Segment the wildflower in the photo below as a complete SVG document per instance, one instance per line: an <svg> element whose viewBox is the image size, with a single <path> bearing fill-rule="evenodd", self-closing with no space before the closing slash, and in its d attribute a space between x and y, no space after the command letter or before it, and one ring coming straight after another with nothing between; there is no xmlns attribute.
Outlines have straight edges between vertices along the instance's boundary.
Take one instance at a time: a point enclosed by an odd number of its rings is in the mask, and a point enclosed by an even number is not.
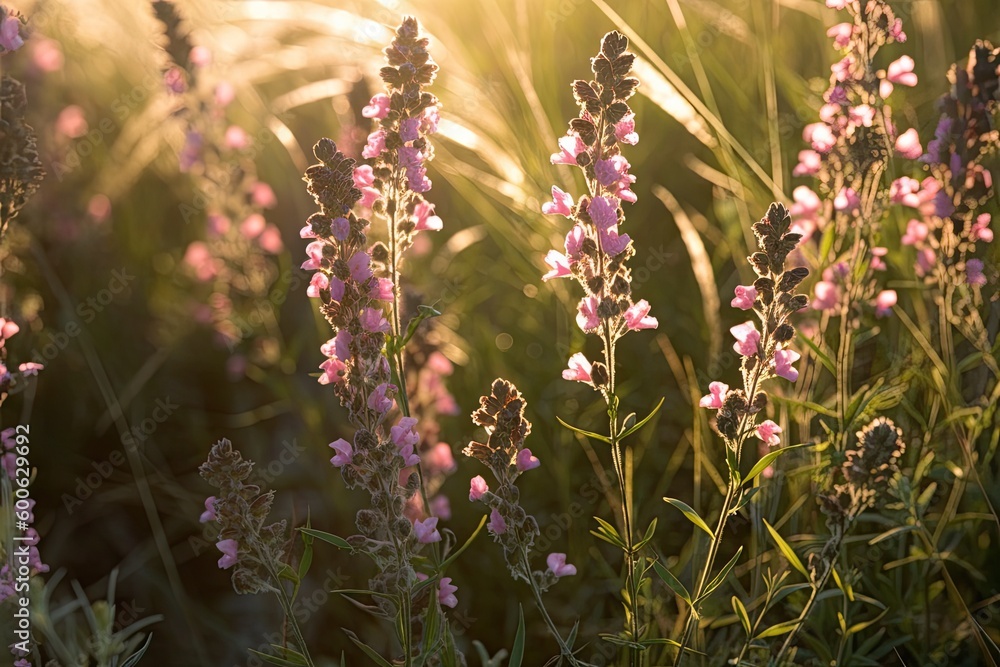
<svg viewBox="0 0 1000 667"><path fill-rule="evenodd" d="M752 308L757 296L757 290L752 286L745 286L739 285L735 287L735 297L731 302L731 306L743 310L748 310Z"/></svg>
<svg viewBox="0 0 1000 667"><path fill-rule="evenodd" d="M505 520L496 508L493 508L491 512L490 519L487 525L489 531L497 535L504 534L507 530L507 525Z"/></svg>
<svg viewBox="0 0 1000 667"><path fill-rule="evenodd" d="M382 120L387 116L390 106L390 100L389 96L383 93L379 93L372 97L368 105L362 109L362 117Z"/></svg>
<svg viewBox="0 0 1000 667"><path fill-rule="evenodd" d="M801 357L801 355L793 350L783 350L779 349L774 354L774 368L775 374L792 382L796 382L800 373L793 366Z"/></svg>
<svg viewBox="0 0 1000 667"><path fill-rule="evenodd" d="M582 298L578 305L578 311L576 319L578 326L586 333L596 330L600 323L600 319L597 313L598 304L596 296L589 296Z"/></svg>
<svg viewBox="0 0 1000 667"><path fill-rule="evenodd" d="M875 109L869 105L865 104L849 107L848 114L850 122L858 126L871 127L874 121L875 115Z"/></svg>
<svg viewBox="0 0 1000 667"><path fill-rule="evenodd" d="M457 606L458 600L454 593L458 590L457 586L452 584L452 578L448 577L442 577L439 582L438 599L440 604L453 608Z"/></svg>
<svg viewBox="0 0 1000 667"><path fill-rule="evenodd" d="M395 386L387 383L381 383L375 389L369 397L367 401L368 407L378 413L383 414L387 412L391 409L394 403L392 396L397 389Z"/></svg>
<svg viewBox="0 0 1000 667"><path fill-rule="evenodd" d="M876 296L876 316L881 317L886 316L892 312L892 307L896 305L898 296L895 290L883 290Z"/></svg>
<svg viewBox="0 0 1000 667"><path fill-rule="evenodd" d="M858 213L860 206L860 198L857 193L853 188L848 187L842 189L836 196L834 200L834 207L837 211L846 212L854 214Z"/></svg>
<svg viewBox="0 0 1000 667"><path fill-rule="evenodd" d="M904 55L888 66L885 79L895 84L911 87L916 86L918 82L918 77L913 71L915 63L913 59L908 55Z"/></svg>
<svg viewBox="0 0 1000 667"><path fill-rule="evenodd" d="M639 139L638 135L635 131L634 113L630 113L625 116L615 126L615 135L619 142L631 145L636 145Z"/></svg>
<svg viewBox="0 0 1000 667"><path fill-rule="evenodd" d="M890 201L895 204L900 204L914 208L918 208L921 202L919 196L920 182L915 179L904 176L892 182L890 189Z"/></svg>
<svg viewBox="0 0 1000 667"><path fill-rule="evenodd" d="M552 268L549 272L543 275L542 279L545 281L555 278L564 277L572 275L571 264L571 260L561 253L555 250L550 250L546 256L544 261Z"/></svg>
<svg viewBox="0 0 1000 667"><path fill-rule="evenodd" d="M567 380L592 383L592 365L582 353L575 353L570 358L568 364L568 369L563 370L562 377Z"/></svg>
<svg viewBox="0 0 1000 667"><path fill-rule="evenodd" d="M470 484L469 501L479 501L485 493L489 491L489 488L485 480L482 476L478 475L470 480Z"/></svg>
<svg viewBox="0 0 1000 667"><path fill-rule="evenodd" d="M900 241L902 245L916 245L924 241L928 237L929 231L927 224L920 220L915 219L911 219L907 224L906 232L902 237Z"/></svg>
<svg viewBox="0 0 1000 667"><path fill-rule="evenodd" d="M851 0L826 0L826 6L834 9L841 10L846 8L848 4L850 4Z"/></svg>
<svg viewBox="0 0 1000 667"><path fill-rule="evenodd" d="M778 436L782 431L781 427L772 420L765 420L758 425L756 429L756 436L767 444L768 446L773 447L780 445L780 439Z"/></svg>
<svg viewBox="0 0 1000 667"><path fill-rule="evenodd" d="M216 546L223 555L218 561L218 567L221 569L227 569L237 563L238 543L232 539L226 539L218 542Z"/></svg>
<svg viewBox="0 0 1000 667"><path fill-rule="evenodd" d="M574 565L566 563L566 553L550 553L547 557L546 561L548 568L556 578L567 576L572 576L577 574L577 570Z"/></svg>
<svg viewBox="0 0 1000 667"><path fill-rule="evenodd" d="M760 334L757 330L753 321L748 321L742 324L732 327L730 330L737 342L733 346L734 350L739 354L746 357L756 355L758 351L758 344L760 340Z"/></svg>
<svg viewBox="0 0 1000 667"><path fill-rule="evenodd" d="M424 544L438 542L442 539L437 527L438 517L431 517L421 521L414 521L413 526L414 532L419 542Z"/></svg>
<svg viewBox="0 0 1000 667"><path fill-rule="evenodd" d="M827 30L826 36L834 38L834 47L838 49L847 48L854 33L854 24L845 22L835 25Z"/></svg>
<svg viewBox="0 0 1000 667"><path fill-rule="evenodd" d="M272 188L266 183L258 182L253 185L251 192L251 202L256 206L267 209L274 208L277 204L277 198Z"/></svg>
<svg viewBox="0 0 1000 667"><path fill-rule="evenodd" d="M828 153L836 142L836 138L831 128L825 123L814 123L806 126L803 133L804 140L810 143L813 150L821 154Z"/></svg>
<svg viewBox="0 0 1000 667"><path fill-rule="evenodd" d="M349 442L342 438L332 442L328 446L335 450L336 454L330 459L332 466L339 467L353 463L353 446Z"/></svg>
<svg viewBox="0 0 1000 667"><path fill-rule="evenodd" d="M246 238L251 240L257 237L263 232L266 225L266 221L264 217L258 213L254 213L244 219L239 228L242 235Z"/></svg>
<svg viewBox="0 0 1000 667"><path fill-rule="evenodd" d="M250 142L249 137L244 129L235 125L227 127L224 138L224 145L231 150L244 150L249 146Z"/></svg>
<svg viewBox="0 0 1000 667"><path fill-rule="evenodd" d="M991 216L988 212L978 215L970 231L970 238L974 241L982 241L990 244L994 238L993 230L990 228Z"/></svg>
<svg viewBox="0 0 1000 667"><path fill-rule="evenodd" d="M11 338L19 332L19 326L12 320L0 318L0 347L3 347L5 341Z"/></svg>
<svg viewBox="0 0 1000 667"><path fill-rule="evenodd" d="M343 373L346 369L346 365L339 359L330 357L318 366L323 370L323 374L318 379L319 384L325 385L332 383L338 383L344 379Z"/></svg>
<svg viewBox="0 0 1000 667"><path fill-rule="evenodd" d="M202 523L216 520L215 506L216 496L210 496L205 499L204 503L205 511L200 515L199 520Z"/></svg>
<svg viewBox="0 0 1000 667"><path fill-rule="evenodd" d="M451 446L443 442L438 442L427 452L425 462L427 470L430 474L455 472L457 465L453 456Z"/></svg>
<svg viewBox="0 0 1000 667"><path fill-rule="evenodd" d="M974 258L966 261L966 282L971 285L976 286L982 286L986 284L987 280L983 272L984 266L982 260Z"/></svg>
<svg viewBox="0 0 1000 667"><path fill-rule="evenodd" d="M414 223L414 231L440 231L443 227L443 223L440 217L434 215L435 206L428 202L422 200L415 206L410 220Z"/></svg>
<svg viewBox="0 0 1000 667"><path fill-rule="evenodd" d="M577 156L581 153L587 151L587 146L577 134L570 134L561 138L557 141L561 152L552 154L550 158L551 163L555 165L562 164L577 166Z"/></svg>
<svg viewBox="0 0 1000 667"><path fill-rule="evenodd" d="M810 176L818 173L821 166L821 157L819 153L813 150L804 150L799 152L798 158L799 162L793 169L793 176Z"/></svg>
<svg viewBox="0 0 1000 667"><path fill-rule="evenodd" d="M638 302L627 309L624 314L624 320L629 330L636 330L657 328L658 322L656 318L649 316L650 306L647 300L643 299Z"/></svg>
<svg viewBox="0 0 1000 667"><path fill-rule="evenodd" d="M553 201L542 205L542 213L548 215L553 215L557 214L569 217L571 216L574 203L573 197L556 186L552 186L551 192Z"/></svg>
<svg viewBox="0 0 1000 667"><path fill-rule="evenodd" d="M348 266L350 270L351 277L356 281L361 282L367 281L373 275L371 267L371 257L366 252L358 250L348 261Z"/></svg>
<svg viewBox="0 0 1000 667"><path fill-rule="evenodd" d="M386 135L385 130L379 129L369 134L366 145L362 152L362 157L367 158L378 158L386 149L385 139Z"/></svg>
<svg viewBox="0 0 1000 667"><path fill-rule="evenodd" d="M540 466L540 462L538 458L533 455L530 449L525 448L519 451L516 457L516 467L519 472L525 472Z"/></svg>
<svg viewBox="0 0 1000 667"><path fill-rule="evenodd" d="M700 407L718 409L722 407L724 403L725 397L729 390L729 386L721 382L714 381L709 384L709 393L701 398L699 404Z"/></svg>
<svg viewBox="0 0 1000 667"><path fill-rule="evenodd" d="M388 321L384 318L384 313L381 309L368 307L362 310L359 316L359 320L362 327L365 331L372 332L387 332L391 329Z"/></svg>
<svg viewBox="0 0 1000 667"><path fill-rule="evenodd" d="M38 372L44 369L44 365L34 362L26 362L19 364L18 369L24 376L37 376Z"/></svg>
<svg viewBox="0 0 1000 667"><path fill-rule="evenodd" d="M7 52L11 52L16 50L23 46L24 42L20 35L21 22L16 16L8 15L0 25L0 46Z"/></svg>

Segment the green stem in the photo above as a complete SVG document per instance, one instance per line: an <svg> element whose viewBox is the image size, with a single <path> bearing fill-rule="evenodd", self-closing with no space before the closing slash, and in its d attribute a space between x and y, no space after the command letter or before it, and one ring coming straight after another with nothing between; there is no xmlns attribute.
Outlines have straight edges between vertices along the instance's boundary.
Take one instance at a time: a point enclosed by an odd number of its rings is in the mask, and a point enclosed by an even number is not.
<svg viewBox="0 0 1000 667"><path fill-rule="evenodd" d="M810 596L797 619L795 627L786 637L778 654L770 664L775 665L780 665L782 659L794 644L795 639L812 611L819 593L824 589L833 571L835 561L831 560L819 581L813 585ZM835 548L829 553L839 553L843 533L834 539Z"/></svg>
<svg viewBox="0 0 1000 667"><path fill-rule="evenodd" d="M522 547L521 553L524 570L532 591L535 603L541 614L551 634L556 640L559 646L560 654L567 659L572 667L579 667L579 663L574 655L572 650L566 643L548 612L546 608L537 584L531 574L530 563L526 547Z"/></svg>

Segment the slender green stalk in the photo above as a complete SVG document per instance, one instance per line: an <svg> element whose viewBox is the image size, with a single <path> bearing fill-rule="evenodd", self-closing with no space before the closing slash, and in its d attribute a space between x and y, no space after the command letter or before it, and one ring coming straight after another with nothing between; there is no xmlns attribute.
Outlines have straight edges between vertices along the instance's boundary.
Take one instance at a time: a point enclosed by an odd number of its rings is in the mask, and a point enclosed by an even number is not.
<svg viewBox="0 0 1000 667"><path fill-rule="evenodd" d="M555 638L559 647L561 655L567 659L572 667L579 667L579 662L574 655L572 650L566 643L546 608L537 583L531 575L531 568L527 548L522 545L521 556L525 574L533 594L535 604L542 615L551 635Z"/></svg>
<svg viewBox="0 0 1000 667"><path fill-rule="evenodd" d="M810 596L797 619L795 627L786 637L779 652L770 664L775 665L780 665L783 658L792 647L797 636L813 609L819 593L824 589L833 571L834 563L832 559L821 578L812 585ZM839 553L843 534L834 538L834 548L830 553Z"/></svg>

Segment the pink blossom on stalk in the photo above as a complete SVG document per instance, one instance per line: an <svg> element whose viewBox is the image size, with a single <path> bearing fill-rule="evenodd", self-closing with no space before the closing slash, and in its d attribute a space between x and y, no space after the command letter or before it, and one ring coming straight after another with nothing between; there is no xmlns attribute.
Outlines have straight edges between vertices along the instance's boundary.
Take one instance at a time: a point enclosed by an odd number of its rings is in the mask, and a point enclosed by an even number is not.
<svg viewBox="0 0 1000 667"><path fill-rule="evenodd" d="M767 444L768 446L773 447L780 445L780 439L778 436L782 431L781 427L772 420L766 420L757 426L756 431L756 436Z"/></svg>
<svg viewBox="0 0 1000 667"><path fill-rule="evenodd" d="M415 427L418 422L417 418L407 417L400 417L399 422L390 429L390 438L397 448L414 447L419 443L419 434L415 431Z"/></svg>
<svg viewBox="0 0 1000 667"><path fill-rule="evenodd" d="M196 278L200 281L207 282L216 276L218 272L218 263L211 254L206 244L200 241L194 241L188 247L182 260L187 264L194 270Z"/></svg>
<svg viewBox="0 0 1000 667"><path fill-rule="evenodd" d="M852 0L826 0L826 5L827 7L839 10L845 9Z"/></svg>
<svg viewBox="0 0 1000 667"><path fill-rule="evenodd" d="M597 297L592 295L582 298L578 306L578 311L576 319L578 326L586 333L595 330L599 325L600 321L597 312Z"/></svg>
<svg viewBox="0 0 1000 667"><path fill-rule="evenodd" d="M919 135L916 129L910 128L903 133L896 139L895 146L896 152L901 156L907 159L917 159L922 155L923 151L919 138Z"/></svg>
<svg viewBox="0 0 1000 667"><path fill-rule="evenodd" d="M856 125L866 127L871 127L874 121L875 113L875 109L869 105L864 104L848 108L850 122Z"/></svg>
<svg viewBox="0 0 1000 667"><path fill-rule="evenodd" d="M340 302L343 300L345 288L345 283L334 276L329 277L327 289L330 291L330 296L333 301Z"/></svg>
<svg viewBox="0 0 1000 667"><path fill-rule="evenodd" d="M372 284L370 295L372 299L384 301L392 301L394 297L394 292L392 280L388 278L377 278Z"/></svg>
<svg viewBox="0 0 1000 667"><path fill-rule="evenodd" d="M561 253L555 250L550 250L545 258L545 262L551 267L550 271L542 276L543 282L555 278L570 276L572 274L571 265L571 260Z"/></svg>
<svg viewBox="0 0 1000 667"><path fill-rule="evenodd" d="M4 318L0 318L0 347L3 347L5 341L11 338L19 332L20 328L14 321Z"/></svg>
<svg viewBox="0 0 1000 667"><path fill-rule="evenodd" d="M353 448L350 442L342 438L328 444L333 449L336 453L330 460L331 464L336 467L351 464L353 457Z"/></svg>
<svg viewBox="0 0 1000 667"><path fill-rule="evenodd" d="M300 238L304 239L317 238L316 234L313 230L311 224L305 224L300 230L299 234Z"/></svg>
<svg viewBox="0 0 1000 667"><path fill-rule="evenodd" d="M617 230L617 224L611 228L604 230L599 230L598 236L601 249L610 256L616 256L624 251L628 246L630 242L630 237L626 234L619 234Z"/></svg>
<svg viewBox="0 0 1000 667"><path fill-rule="evenodd" d="M417 117L410 118L407 118L401 121L399 131L400 139L405 142L413 142L419 138L419 129L421 122L421 118Z"/></svg>
<svg viewBox="0 0 1000 667"><path fill-rule="evenodd" d="M836 142L836 138L830 126L822 122L818 122L807 125L804 129L803 134L804 140L810 143L812 149L822 154L829 152Z"/></svg>
<svg viewBox="0 0 1000 667"><path fill-rule="evenodd" d="M821 166L821 157L819 153L813 150L804 150L799 152L798 157L799 163L793 168L793 176L809 176L817 174Z"/></svg>
<svg viewBox="0 0 1000 667"><path fill-rule="evenodd" d="M427 470L432 474L436 472L450 473L455 471L457 467L450 444L442 442L437 442L426 454L426 462Z"/></svg>
<svg viewBox="0 0 1000 667"><path fill-rule="evenodd" d="M567 234L565 240L565 248L567 256L572 260L579 259L583 243L586 237L586 232L580 224L575 224Z"/></svg>
<svg viewBox="0 0 1000 667"><path fill-rule="evenodd" d="M366 252L358 250L348 261L348 265L351 276L356 282L364 282L371 278L373 274L370 264L371 258Z"/></svg>
<svg viewBox="0 0 1000 667"><path fill-rule="evenodd" d="M274 225L267 225L259 237L257 238L257 242L261 249L268 253L277 254L281 252L283 248L283 244L279 229Z"/></svg>
<svg viewBox="0 0 1000 667"><path fill-rule="evenodd" d="M323 272L317 272L311 277L310 284L307 289L307 296L311 298L319 298L321 291L328 288L330 282L328 277Z"/></svg>
<svg viewBox="0 0 1000 667"><path fill-rule="evenodd" d="M591 219L598 230L606 230L617 226L618 220L618 205L616 201L608 197L600 196L593 199L589 205L587 210Z"/></svg>
<svg viewBox="0 0 1000 667"><path fill-rule="evenodd" d="M440 231L443 227L443 223L440 217L434 215L435 206L427 201L420 201L414 208L411 220L414 224L414 231Z"/></svg>
<svg viewBox="0 0 1000 667"><path fill-rule="evenodd" d="M210 496L205 499L204 503L205 511L200 515L199 522L204 523L211 521L215 521L217 518L214 504L216 500L216 496Z"/></svg>
<svg viewBox="0 0 1000 667"><path fill-rule="evenodd" d="M982 260L974 258L966 261L966 282L971 285L976 286L982 286L986 284L987 280L983 272L984 266Z"/></svg>
<svg viewBox="0 0 1000 667"><path fill-rule="evenodd" d="M324 385L332 383L338 383L344 379L342 373L346 368L345 364L339 359L334 357L330 357L323 362L319 367L324 372L318 379L319 384Z"/></svg>
<svg viewBox="0 0 1000 667"><path fill-rule="evenodd" d="M792 382L796 382L800 373L793 366L802 356L794 350L786 350L780 349L775 352L773 363L776 375L784 378Z"/></svg>
<svg viewBox="0 0 1000 667"><path fill-rule="evenodd" d="M726 394L729 390L729 386L721 382L714 381L709 384L709 393L701 398L699 403L699 407L715 409L719 409L723 406Z"/></svg>
<svg viewBox="0 0 1000 667"><path fill-rule="evenodd" d="M897 294L895 290L883 290L877 295L875 303L876 307L876 316L881 317L889 315L892 311L892 307L896 305L898 298Z"/></svg>
<svg viewBox="0 0 1000 667"><path fill-rule="evenodd" d="M914 208L918 208L921 202L919 196L920 182L915 179L904 176L893 181L890 187L890 199L893 204L900 204Z"/></svg>
<svg viewBox="0 0 1000 667"><path fill-rule="evenodd" d="M541 210L543 214L550 215L559 214L568 217L572 216L572 210L574 203L573 197L556 186L552 186L551 192L553 201L549 202L543 204Z"/></svg>
<svg viewBox="0 0 1000 667"><path fill-rule="evenodd" d="M216 546L223 555L218 562L219 569L227 569L237 563L238 543L232 539L227 539L218 542Z"/></svg>
<svg viewBox="0 0 1000 667"><path fill-rule="evenodd" d="M855 58L852 54L848 54L842 59L830 67L837 82L843 82L851 77L851 72L856 62Z"/></svg>
<svg viewBox="0 0 1000 667"><path fill-rule="evenodd" d="M833 26L827 30L827 36L834 39L834 47L838 49L846 48L849 44L854 31L854 24L845 22Z"/></svg>
<svg viewBox="0 0 1000 667"><path fill-rule="evenodd" d="M550 162L553 164L563 164L577 166L576 157L582 152L586 151L587 146L577 134L569 134L559 139L558 144L560 149L560 153L555 153L550 156Z"/></svg>
<svg viewBox="0 0 1000 667"><path fill-rule="evenodd" d="M431 517L422 521L418 520L413 522L413 529L418 541L425 544L437 542L441 541L441 535L437 529L438 517Z"/></svg>
<svg viewBox="0 0 1000 667"><path fill-rule="evenodd" d="M658 327L658 322L656 318L649 316L650 306L647 300L643 299L630 307L626 310L623 317L627 327L631 330L649 329Z"/></svg>
<svg viewBox="0 0 1000 667"><path fill-rule="evenodd" d="M367 158L377 158L380 154L386 150L385 140L386 136L385 130L379 129L369 134L366 145L362 152L362 157Z"/></svg>
<svg viewBox="0 0 1000 667"><path fill-rule="evenodd" d="M444 495L438 495L430 500L430 508L433 515L439 517L443 520L446 521L450 520L452 516L449 498Z"/></svg>
<svg viewBox="0 0 1000 667"><path fill-rule="evenodd" d="M491 512L490 519L487 526L489 531L495 534L501 534L505 533L507 529L507 525L504 519L497 509L493 508Z"/></svg>
<svg viewBox="0 0 1000 667"><path fill-rule="evenodd" d="M384 316L384 312L380 309L368 307L363 309L359 315L359 320L363 329L366 331L374 333L379 332L389 332L390 326Z"/></svg>
<svg viewBox="0 0 1000 667"><path fill-rule="evenodd" d="M262 182L258 182L253 185L251 192L251 200L253 204L260 207L269 209L275 207L277 203L276 195L271 187L266 183Z"/></svg>
<svg viewBox="0 0 1000 667"><path fill-rule="evenodd" d="M10 52L18 49L23 46L24 42L20 35L21 21L14 16L8 15L0 26L0 46L2 46L5 52Z"/></svg>
<svg viewBox="0 0 1000 667"><path fill-rule="evenodd" d="M913 59L908 55L904 55L888 66L886 74L886 79L895 84L911 87L916 86L918 82L918 77L913 71L915 63Z"/></svg>
<svg viewBox="0 0 1000 667"><path fill-rule="evenodd" d="M901 244L906 245L915 245L925 240L929 233L929 229L926 223L917 219L911 219L907 224L906 232L900 240Z"/></svg>
<svg viewBox="0 0 1000 667"><path fill-rule="evenodd" d="M623 143L631 145L636 145L638 141L639 137L635 130L634 113L629 113L622 118L615 126L615 135L617 139Z"/></svg>
<svg viewBox="0 0 1000 667"><path fill-rule="evenodd" d="M760 334L757 330L753 321L748 321L730 329L731 334L736 338L736 342L733 347L738 354L748 357L757 354L760 338Z"/></svg>
<svg viewBox="0 0 1000 667"><path fill-rule="evenodd" d="M611 190L614 195L623 201L633 203L637 202L637 196L630 189L631 184L636 181L636 177L628 173L630 165L623 155L617 154L606 160L599 160L595 165L595 175L599 183Z"/></svg>
<svg viewBox="0 0 1000 667"><path fill-rule="evenodd" d="M371 118L380 120L385 118L389 112L390 102L389 96L383 93L379 93L371 98L369 104L362 109L362 116L366 118Z"/></svg>
<svg viewBox="0 0 1000 667"><path fill-rule="evenodd" d="M836 196L834 200L834 206L837 211L853 213L857 213L860 207L860 199L854 188L842 188Z"/></svg>
<svg viewBox="0 0 1000 667"><path fill-rule="evenodd" d="M753 285L749 286L737 285L734 290L735 296L731 302L731 306L743 310L748 310L752 308L757 295L757 291Z"/></svg>
<svg viewBox="0 0 1000 667"><path fill-rule="evenodd" d="M530 449L525 448L519 451L516 456L516 467L519 472L525 472L540 466L540 460L532 454Z"/></svg>
<svg viewBox="0 0 1000 667"><path fill-rule="evenodd" d="M822 311L834 309L838 304L840 299L839 288L836 284L830 281L824 280L816 283L814 289L815 297L811 305L813 309Z"/></svg>
<svg viewBox="0 0 1000 667"><path fill-rule="evenodd" d="M243 128L236 125L230 125L225 132L224 141L226 147L233 150L242 150L248 147L250 143L249 137Z"/></svg>
<svg viewBox="0 0 1000 667"><path fill-rule="evenodd" d="M261 234L266 226L266 220L260 213L253 213L245 218L240 224L239 229L241 234L248 239L253 239Z"/></svg>
<svg viewBox="0 0 1000 667"><path fill-rule="evenodd" d="M557 578L565 576L572 576L577 574L577 570L574 565L566 563L566 553L550 553L547 557L546 561L548 568Z"/></svg>
<svg viewBox="0 0 1000 667"><path fill-rule="evenodd" d="M575 353L570 358L568 362L568 368L562 371L562 377L567 380L592 383L592 378L591 373L592 369L592 365L582 353Z"/></svg>
<svg viewBox="0 0 1000 667"><path fill-rule="evenodd" d="M916 262L916 271L918 275L923 276L927 275L933 267L936 260L936 256L933 249L926 246L918 251Z"/></svg>
<svg viewBox="0 0 1000 667"><path fill-rule="evenodd" d="M34 362L27 362L19 364L18 369L24 376L37 376L38 372L44 369L44 365Z"/></svg>
<svg viewBox="0 0 1000 667"><path fill-rule="evenodd" d="M217 84L214 90L214 101L216 106L224 108L230 104L235 98L235 89L231 83L227 81L222 81Z"/></svg>
<svg viewBox="0 0 1000 667"><path fill-rule="evenodd" d="M469 501L479 501L485 493L489 491L489 488L484 478L478 475L470 480L470 484Z"/></svg>
<svg viewBox="0 0 1000 667"><path fill-rule="evenodd" d="M425 134L433 134L437 132L440 119L439 108L435 104L424 109L421 118L420 130Z"/></svg>
<svg viewBox="0 0 1000 667"><path fill-rule="evenodd" d="M369 397L367 401L368 407L376 412L383 414L387 412L393 407L394 400L389 394L394 394L397 389L396 386L386 383L381 383L375 389Z"/></svg>
<svg viewBox="0 0 1000 667"><path fill-rule="evenodd" d="M983 241L990 244L994 238L993 230L990 228L991 214L987 213L983 213L978 216L970 231L970 238L974 241Z"/></svg>
<svg viewBox="0 0 1000 667"><path fill-rule="evenodd" d="M350 349L350 345L353 340L352 334L345 329L341 329L337 333L334 339L336 356L341 359L349 359L352 355Z"/></svg>
<svg viewBox="0 0 1000 667"><path fill-rule="evenodd" d="M452 608L456 608L458 601L454 593L458 591L458 587L452 584L452 578L448 577L442 577L439 583L438 598L440 604Z"/></svg>

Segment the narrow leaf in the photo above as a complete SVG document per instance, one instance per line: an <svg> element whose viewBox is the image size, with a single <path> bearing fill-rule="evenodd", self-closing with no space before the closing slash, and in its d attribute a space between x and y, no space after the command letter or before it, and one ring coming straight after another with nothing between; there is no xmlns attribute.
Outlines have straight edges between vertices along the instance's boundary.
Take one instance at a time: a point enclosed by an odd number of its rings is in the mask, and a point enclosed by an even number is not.
<svg viewBox="0 0 1000 667"><path fill-rule="evenodd" d="M692 604L691 596L684 585L664 566L657 561L652 561L653 568L656 573L667 585L673 591L690 605Z"/></svg>
<svg viewBox="0 0 1000 667"><path fill-rule="evenodd" d="M765 526L781 552L792 567L801 573L808 579L809 575L808 572L797 555L791 547L767 521L763 520Z"/></svg>
<svg viewBox="0 0 1000 667"><path fill-rule="evenodd" d="M312 537L316 538L334 545L341 549L353 550L353 547L344 539L329 533L309 528L299 528L298 530Z"/></svg>
<svg viewBox="0 0 1000 667"><path fill-rule="evenodd" d="M743 547L741 546L729 562L722 568L718 574L707 586L699 601L704 600L724 582L735 565L742 553Z"/></svg>
<svg viewBox="0 0 1000 667"><path fill-rule="evenodd" d="M374 663L380 667L393 667L391 663L386 660L374 650L374 649L363 642L350 630L344 629L344 631L354 644L358 646Z"/></svg>
<svg viewBox="0 0 1000 667"><path fill-rule="evenodd" d="M619 436L620 441L636 432L646 424L652 417L656 415L662 406L665 400L665 397L660 399L659 403L654 408L645 418L630 427Z"/></svg>
<svg viewBox="0 0 1000 667"><path fill-rule="evenodd" d="M557 420L565 427L573 431L586 437L604 442L611 445L611 440L606 436L584 430L571 425L566 422L557 416Z"/></svg>
<svg viewBox="0 0 1000 667"><path fill-rule="evenodd" d="M511 653L511 656L508 662L508 667L521 667L524 655L526 636L525 626L523 613L523 609L519 604L519 618L518 627Z"/></svg>
<svg viewBox="0 0 1000 667"><path fill-rule="evenodd" d="M751 481L761 474L765 469L775 461L778 457L791 450L811 445L813 443L803 443L777 449L766 454L754 465L743 482L745 484Z"/></svg>
<svg viewBox="0 0 1000 667"><path fill-rule="evenodd" d="M748 638L751 636L751 626L747 611L741 600L737 596L733 596L731 601L734 611L739 619Z"/></svg>
<svg viewBox="0 0 1000 667"><path fill-rule="evenodd" d="M715 536L713 532L704 521L691 507L679 500L671 498L664 497L664 501L670 504L681 511L693 524L704 531L714 540Z"/></svg>

